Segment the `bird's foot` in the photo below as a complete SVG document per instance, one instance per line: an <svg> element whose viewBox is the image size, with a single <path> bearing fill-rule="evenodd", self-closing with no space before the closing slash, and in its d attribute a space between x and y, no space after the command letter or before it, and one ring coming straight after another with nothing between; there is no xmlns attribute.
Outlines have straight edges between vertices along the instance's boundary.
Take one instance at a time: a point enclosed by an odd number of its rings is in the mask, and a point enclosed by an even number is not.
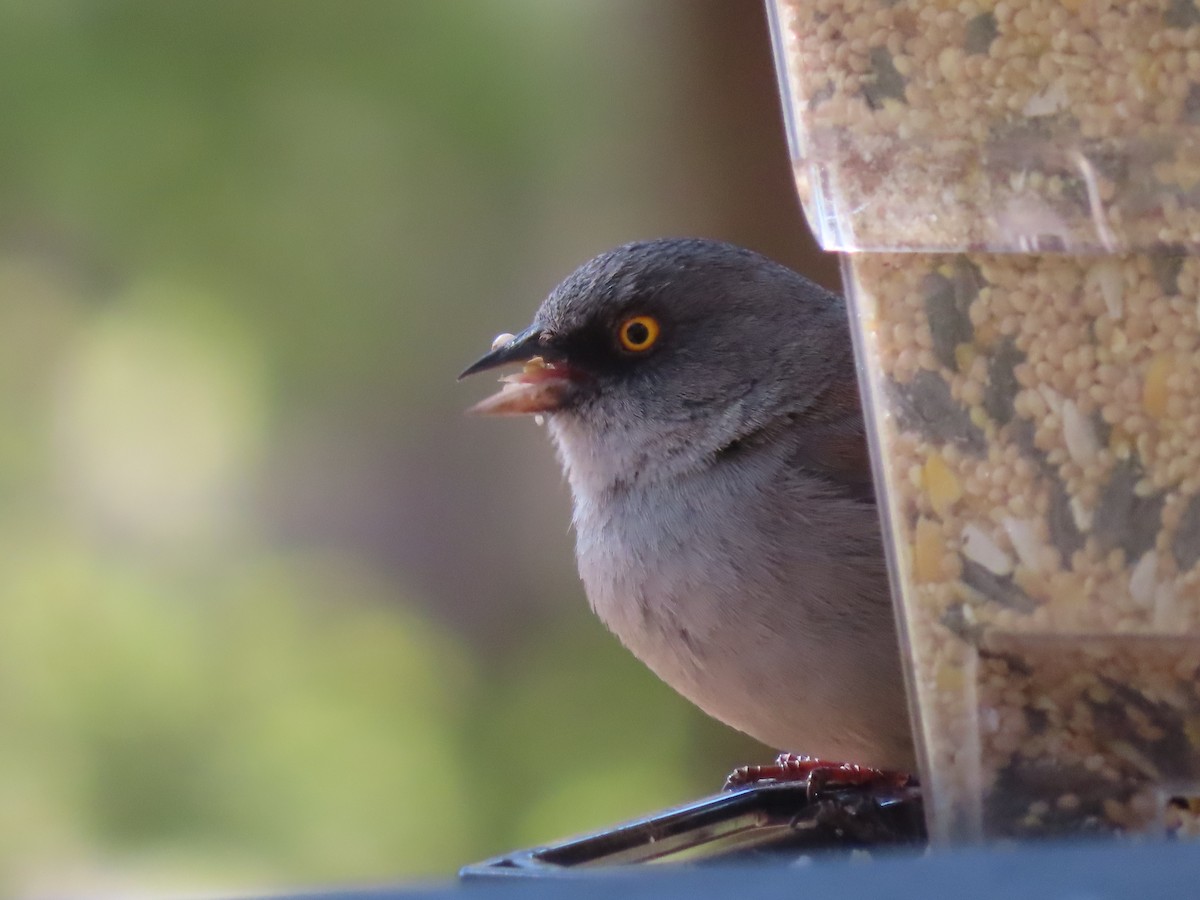
<svg viewBox="0 0 1200 900"><path fill-rule="evenodd" d="M773 764L742 766L729 773L723 789L731 790L752 785L805 782L810 800L827 789L849 787L870 788L901 788L915 783L911 775L899 772L875 769L854 764L831 762L812 757L782 752Z"/></svg>

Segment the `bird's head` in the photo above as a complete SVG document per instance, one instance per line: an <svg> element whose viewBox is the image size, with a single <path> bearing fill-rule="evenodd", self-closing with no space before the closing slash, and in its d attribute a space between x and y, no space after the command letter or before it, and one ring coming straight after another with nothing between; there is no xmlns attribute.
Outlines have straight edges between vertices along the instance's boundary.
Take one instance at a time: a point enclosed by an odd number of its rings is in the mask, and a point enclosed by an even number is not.
<svg viewBox="0 0 1200 900"><path fill-rule="evenodd" d="M840 298L758 254L728 244L696 239L671 239L628 244L598 256L577 269L548 295L525 331L499 337L491 350L459 376L517 364L522 370L505 378L505 387L471 409L485 415L545 415L568 468L617 473L689 464L782 417L819 408L832 386L844 396L847 373L851 402L857 407L845 310Z"/></svg>

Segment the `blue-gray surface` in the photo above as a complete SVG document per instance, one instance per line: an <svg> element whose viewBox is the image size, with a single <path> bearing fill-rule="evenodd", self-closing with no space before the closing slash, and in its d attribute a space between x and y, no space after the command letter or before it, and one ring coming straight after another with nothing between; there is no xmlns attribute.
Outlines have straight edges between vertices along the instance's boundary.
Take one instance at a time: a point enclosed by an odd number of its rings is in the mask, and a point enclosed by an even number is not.
<svg viewBox="0 0 1200 900"><path fill-rule="evenodd" d="M303 895L303 900L413 900L469 896L484 900L512 900L566 897L587 900L618 897L633 900L786 897L798 900L930 900L934 898L1004 900L1187 900L1200 894L1200 845L1107 843L1084 845L1045 845L1008 849L976 849L920 855L893 856L864 861L828 858L800 868L774 867L673 869L653 867L602 874L577 872L560 877L514 878L474 882L437 889L393 888L339 891Z"/></svg>

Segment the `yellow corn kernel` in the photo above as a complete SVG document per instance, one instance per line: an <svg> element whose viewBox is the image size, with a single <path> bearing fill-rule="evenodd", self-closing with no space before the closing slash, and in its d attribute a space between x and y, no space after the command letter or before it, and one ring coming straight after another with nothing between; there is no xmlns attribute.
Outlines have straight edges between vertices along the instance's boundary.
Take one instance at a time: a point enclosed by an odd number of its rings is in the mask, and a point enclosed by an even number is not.
<svg viewBox="0 0 1200 900"><path fill-rule="evenodd" d="M1117 458L1122 459L1128 458L1133 441L1130 435L1119 425L1116 425L1111 428L1108 445L1110 450Z"/></svg>
<svg viewBox="0 0 1200 900"><path fill-rule="evenodd" d="M1155 418L1164 418L1167 412L1168 400L1167 381L1174 368L1174 359L1171 353L1164 352L1156 355L1151 361L1146 371L1143 388L1143 406L1148 414Z"/></svg>
<svg viewBox="0 0 1200 900"><path fill-rule="evenodd" d="M954 350L954 356L958 372L964 373L968 371L977 354L975 347L971 344L967 343L959 343Z"/></svg>
<svg viewBox="0 0 1200 900"><path fill-rule="evenodd" d="M944 664L937 669L935 680L936 689L940 692L948 692L955 693L961 691L965 684L965 678L961 667L949 664Z"/></svg>
<svg viewBox="0 0 1200 900"><path fill-rule="evenodd" d="M923 517L918 520L915 531L913 551L913 576L915 581L920 584L936 582L942 579L942 561L945 545L939 526L935 521Z"/></svg>
<svg viewBox="0 0 1200 900"><path fill-rule="evenodd" d="M942 518L962 496L962 489L958 479L939 454L934 453L927 460L922 471L922 485L931 506L937 515Z"/></svg>

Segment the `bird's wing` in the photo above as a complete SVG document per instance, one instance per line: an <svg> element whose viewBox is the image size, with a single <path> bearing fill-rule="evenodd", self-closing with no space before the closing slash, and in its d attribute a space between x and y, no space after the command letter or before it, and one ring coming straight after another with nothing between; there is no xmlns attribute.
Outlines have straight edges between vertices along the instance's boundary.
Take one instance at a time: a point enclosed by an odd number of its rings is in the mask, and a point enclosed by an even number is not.
<svg viewBox="0 0 1200 900"><path fill-rule="evenodd" d="M819 477L843 495L863 502L874 503L875 496L870 457L860 422L846 421L822 425L807 425L794 446L792 457L795 468Z"/></svg>

